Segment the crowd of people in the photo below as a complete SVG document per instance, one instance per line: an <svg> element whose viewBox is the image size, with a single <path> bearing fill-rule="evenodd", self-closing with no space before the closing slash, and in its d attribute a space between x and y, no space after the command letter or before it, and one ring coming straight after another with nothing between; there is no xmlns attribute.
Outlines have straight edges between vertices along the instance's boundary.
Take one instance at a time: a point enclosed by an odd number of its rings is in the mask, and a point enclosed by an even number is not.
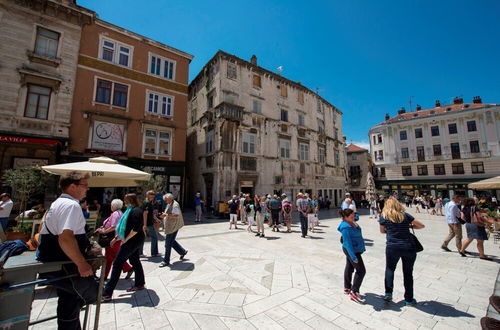
<svg viewBox="0 0 500 330"><path fill-rule="evenodd" d="M109 204L109 214L95 233L99 244L105 249L106 267L102 269L106 282L103 292L103 301L111 301L117 284L123 273L128 280L134 274L134 285L126 291L131 292L145 289L145 277L141 259L146 257L143 248L146 237L150 237L150 257L162 257L159 267L170 266L171 250L175 250L182 262L188 252L176 239L179 229L185 225L180 206L171 193L164 194L161 202L156 199L157 193L151 190L146 193L142 202L136 194L126 194L123 199L109 197L103 204ZM94 277L96 269L87 261L91 245L85 219L91 207L102 210L102 206L95 200L89 205L82 203L88 189L88 175L72 172L60 177L60 187L63 193L52 204L45 214L36 258L41 261L72 261L57 272L43 275L47 277L64 277L52 283L59 297L57 313L59 328L79 328L79 309L86 304L93 303L97 298L97 282ZM238 222L257 237L265 237L266 224L274 233L283 230L291 234L292 214L295 210L300 218L301 237L305 238L319 225L318 210L328 205L325 200L299 192L293 204L286 195L252 195L240 193L227 202L229 210L229 229L238 228ZM371 197L369 203L370 217L378 220L380 232L386 235L384 294L383 299L387 302L392 301L395 269L400 259L403 267L404 305L416 305L413 289L413 269L420 243L410 230L425 228L424 224L406 212L396 193L387 198L383 196ZM465 198L455 195L448 201L437 198L403 198L406 205L426 205L432 201L435 210L444 203L444 214L450 231L441 247L444 251L450 251L448 244L455 237L458 252L465 258L469 252L465 249L476 239L481 259L491 260L485 255L483 241L488 239L486 233L487 217L483 217L474 198ZM347 192L339 212L342 219L337 229L341 235L340 241L346 260L344 271L344 293L357 303L365 302L360 290L366 271L362 254L366 250L356 202ZM195 210L195 222L201 222L204 201L198 192L194 198ZM163 256L159 253L158 244L162 226L165 237L165 251ZM9 205L10 196L3 194L1 198L0 211L4 211ZM43 206L37 205L31 212L45 212ZM462 241L462 224L466 229L468 238ZM68 276L75 273L80 276Z"/></svg>
<svg viewBox="0 0 500 330"><path fill-rule="evenodd" d="M250 233L253 233L252 226L257 225L256 237L265 237L264 225L266 222L273 232L279 232L282 225L286 228L286 232L291 234L292 212L294 207L285 193L280 196L265 194L261 196L240 193L239 195L233 195L231 199L227 202L229 210L229 231L233 228L238 229L237 225L238 219L242 224L247 226L246 230ZM295 207L299 214L301 229L301 236L304 238L308 236L308 232L314 232L315 227L319 225L318 212L320 205L319 200L316 195L311 197L306 193L299 192L296 196Z"/></svg>

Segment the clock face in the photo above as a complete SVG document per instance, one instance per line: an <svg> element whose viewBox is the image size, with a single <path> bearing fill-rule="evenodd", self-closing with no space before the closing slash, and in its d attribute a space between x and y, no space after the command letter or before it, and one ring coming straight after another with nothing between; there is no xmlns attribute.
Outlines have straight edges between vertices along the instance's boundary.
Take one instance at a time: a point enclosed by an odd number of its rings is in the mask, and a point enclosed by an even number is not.
<svg viewBox="0 0 500 330"><path fill-rule="evenodd" d="M101 139L107 139L111 136L112 132L112 128L107 125L103 123L99 123L101 124L98 124L95 130L97 136Z"/></svg>

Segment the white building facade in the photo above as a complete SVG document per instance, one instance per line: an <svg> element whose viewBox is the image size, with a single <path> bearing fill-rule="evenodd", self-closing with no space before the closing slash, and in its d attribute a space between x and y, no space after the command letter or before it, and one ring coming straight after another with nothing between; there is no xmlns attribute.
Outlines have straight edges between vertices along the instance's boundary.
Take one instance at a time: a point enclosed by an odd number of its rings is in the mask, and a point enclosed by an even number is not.
<svg viewBox="0 0 500 330"><path fill-rule="evenodd" d="M241 192L253 194L285 193L293 199L296 192L303 191L316 195L328 196L334 205L339 203L344 192L346 180L345 163L345 153L342 132L341 111L304 86L258 66L256 56L249 62L219 50L189 86L187 179L192 193L200 191L210 206L217 206L217 202L226 201L234 194Z"/></svg>
<svg viewBox="0 0 500 330"><path fill-rule="evenodd" d="M371 128L369 132L375 178L378 188L388 192L397 191L401 194L416 195L427 195L449 197L454 194L466 196L498 194L498 191L475 191L468 189L467 184L483 179L500 175L500 104L483 104L480 97L475 97L472 103L463 103L463 99L455 98L452 105L442 105L437 100L434 108L422 109L417 105L417 111L406 113L404 109L398 111L398 115L391 118L387 115L385 121Z"/></svg>

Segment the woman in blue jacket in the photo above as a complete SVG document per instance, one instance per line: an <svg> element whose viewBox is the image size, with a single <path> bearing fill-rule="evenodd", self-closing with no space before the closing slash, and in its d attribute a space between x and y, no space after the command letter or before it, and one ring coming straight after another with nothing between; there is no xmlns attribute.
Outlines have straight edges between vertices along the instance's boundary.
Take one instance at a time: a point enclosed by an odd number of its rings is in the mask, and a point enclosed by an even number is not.
<svg viewBox="0 0 500 330"><path fill-rule="evenodd" d="M366 272L361 254L365 251L365 245L360 226L355 221L355 212L351 209L347 209L339 211L343 219L337 229L342 235L342 249L346 256L346 264L344 272L344 293L350 295L351 300L359 303L363 303L366 301L359 295L359 290ZM354 281L352 281L352 276L355 269Z"/></svg>

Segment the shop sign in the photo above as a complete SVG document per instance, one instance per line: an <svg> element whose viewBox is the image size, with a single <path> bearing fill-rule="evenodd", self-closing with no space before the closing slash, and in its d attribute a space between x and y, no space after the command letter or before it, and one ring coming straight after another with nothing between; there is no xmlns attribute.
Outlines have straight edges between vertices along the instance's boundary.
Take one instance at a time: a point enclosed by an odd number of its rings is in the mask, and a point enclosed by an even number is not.
<svg viewBox="0 0 500 330"><path fill-rule="evenodd" d="M391 189L398 189L398 186L397 185L393 185L392 184Z"/></svg>
<svg viewBox="0 0 500 330"><path fill-rule="evenodd" d="M124 138L124 134L125 130L124 125L115 123L99 121L95 120L94 122L92 136L92 149L108 150L117 151L123 151Z"/></svg>
<svg viewBox="0 0 500 330"><path fill-rule="evenodd" d="M411 185L401 185L401 189L413 189L413 186Z"/></svg>
<svg viewBox="0 0 500 330"><path fill-rule="evenodd" d="M142 170L148 173L159 173L157 172L163 173L166 171L166 167L160 166L141 166L141 170Z"/></svg>
<svg viewBox="0 0 500 330"><path fill-rule="evenodd" d="M30 158L26 158L14 157L13 164L13 169L22 168L36 166L41 166L48 165L48 159Z"/></svg>
<svg viewBox="0 0 500 330"><path fill-rule="evenodd" d="M253 187L253 181L241 181L240 184L241 187Z"/></svg>
<svg viewBox="0 0 500 330"><path fill-rule="evenodd" d="M439 189L446 189L447 187L447 185L436 185L436 188Z"/></svg>
<svg viewBox="0 0 500 330"><path fill-rule="evenodd" d="M181 181L181 176L170 176L170 183L180 183Z"/></svg>
<svg viewBox="0 0 500 330"><path fill-rule="evenodd" d="M19 143L37 144L52 145L56 145L60 143L58 140L44 139L34 138L24 137L12 136L4 135L0 135L0 142Z"/></svg>
<svg viewBox="0 0 500 330"><path fill-rule="evenodd" d="M385 189L386 190L391 188L387 185L383 185L382 188L383 189Z"/></svg>

